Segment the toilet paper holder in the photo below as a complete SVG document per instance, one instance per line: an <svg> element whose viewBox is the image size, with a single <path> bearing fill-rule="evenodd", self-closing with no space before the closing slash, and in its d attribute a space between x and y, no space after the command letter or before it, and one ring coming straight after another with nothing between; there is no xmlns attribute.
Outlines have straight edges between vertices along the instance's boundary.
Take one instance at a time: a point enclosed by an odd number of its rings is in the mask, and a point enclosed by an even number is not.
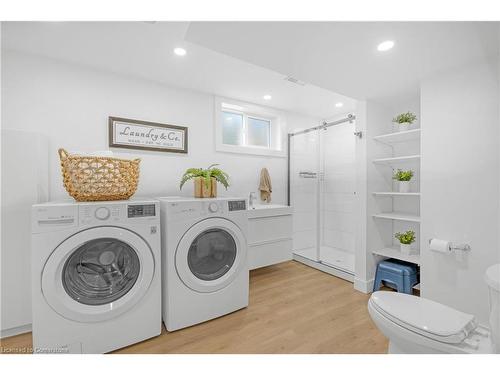
<svg viewBox="0 0 500 375"><path fill-rule="evenodd" d="M450 250L470 251L471 251L471 248L469 244L455 244L451 242L450 243ZM429 244L431 243L432 239L429 239Z"/></svg>

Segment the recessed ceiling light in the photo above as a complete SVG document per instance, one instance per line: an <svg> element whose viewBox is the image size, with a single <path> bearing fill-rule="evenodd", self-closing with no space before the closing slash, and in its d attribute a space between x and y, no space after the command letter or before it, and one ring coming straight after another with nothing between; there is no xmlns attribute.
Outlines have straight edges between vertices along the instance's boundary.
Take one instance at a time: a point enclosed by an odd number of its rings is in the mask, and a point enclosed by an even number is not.
<svg viewBox="0 0 500 375"><path fill-rule="evenodd" d="M272 98L272 96L267 94L268 95L264 95L263 98L265 100L271 100Z"/></svg>
<svg viewBox="0 0 500 375"><path fill-rule="evenodd" d="M335 107L339 108L343 107L343 103L341 102L337 102L335 105Z"/></svg>
<svg viewBox="0 0 500 375"><path fill-rule="evenodd" d="M388 40L381 43L377 46L377 50L380 51L387 51L393 48L395 43L391 40Z"/></svg>
<svg viewBox="0 0 500 375"><path fill-rule="evenodd" d="M184 48L178 47L174 49L174 53L179 56L183 56L186 55L187 51Z"/></svg>

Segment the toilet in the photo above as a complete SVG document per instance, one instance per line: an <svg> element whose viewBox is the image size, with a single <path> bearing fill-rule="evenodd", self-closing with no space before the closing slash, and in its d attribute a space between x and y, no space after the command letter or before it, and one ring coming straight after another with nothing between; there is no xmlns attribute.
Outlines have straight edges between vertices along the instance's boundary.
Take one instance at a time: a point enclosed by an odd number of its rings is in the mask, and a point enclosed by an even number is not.
<svg viewBox="0 0 500 375"><path fill-rule="evenodd" d="M399 293L383 291L374 292L369 299L368 308L371 317L378 328L389 340L389 354L439 354L450 353L463 354L500 353L500 263L487 268L484 279L489 288L490 316L490 329L480 326L474 316L454 309L448 306L420 297Z"/></svg>

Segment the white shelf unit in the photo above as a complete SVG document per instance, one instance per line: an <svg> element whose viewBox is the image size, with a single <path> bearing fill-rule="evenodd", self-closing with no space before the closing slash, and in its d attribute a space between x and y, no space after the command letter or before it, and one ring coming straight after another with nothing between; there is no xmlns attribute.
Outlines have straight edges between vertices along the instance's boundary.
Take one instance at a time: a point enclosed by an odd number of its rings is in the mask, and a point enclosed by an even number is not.
<svg viewBox="0 0 500 375"><path fill-rule="evenodd" d="M372 255L380 259L393 258L421 266L420 249L413 249L410 254L404 254L400 251L400 247L393 242L394 233L408 227L417 226L414 230L418 230L421 220L418 207L421 195L417 178L413 186L416 191L405 193L392 191L393 185L387 186L389 191L385 190L372 191L371 193L378 203L374 206L374 210L370 214L374 220L379 233L379 243L380 248L372 250ZM374 144L379 144L379 151L372 163L377 173L388 178L389 172L377 167L382 166L390 167L393 171L397 169L411 169L419 172L421 159L420 149L421 129L411 130L373 136ZM385 185L378 182L378 189ZM378 219L385 222L378 223ZM384 223L391 220L393 223ZM391 233L392 237L388 238ZM382 157L385 153L386 157Z"/></svg>
<svg viewBox="0 0 500 375"><path fill-rule="evenodd" d="M406 193L396 192L373 192L372 194L376 196L381 196L394 197L392 196L401 197L420 197L420 193L418 192L410 192Z"/></svg>
<svg viewBox="0 0 500 375"><path fill-rule="evenodd" d="M387 145L393 145L397 143L413 141L419 141L421 132L420 129L415 129L411 130L392 133L376 136L373 139L379 142L383 143Z"/></svg>
<svg viewBox="0 0 500 375"><path fill-rule="evenodd" d="M394 246L392 247L388 247L378 250L371 251L373 254L384 257L397 259L420 265L420 254L419 250L412 250L412 253L408 254L404 254L400 251L398 247Z"/></svg>
<svg viewBox="0 0 500 375"><path fill-rule="evenodd" d="M399 165L404 163L408 163L412 162L415 163L419 163L420 161L420 155L410 155L408 156L400 156L396 157L384 158L375 159L374 158L373 163L382 165L386 165L390 166Z"/></svg>
<svg viewBox="0 0 500 375"><path fill-rule="evenodd" d="M392 220L396 220L412 222L420 223L420 216L418 215L408 213L398 212L381 212L383 213L378 213L371 215L375 218L387 219Z"/></svg>

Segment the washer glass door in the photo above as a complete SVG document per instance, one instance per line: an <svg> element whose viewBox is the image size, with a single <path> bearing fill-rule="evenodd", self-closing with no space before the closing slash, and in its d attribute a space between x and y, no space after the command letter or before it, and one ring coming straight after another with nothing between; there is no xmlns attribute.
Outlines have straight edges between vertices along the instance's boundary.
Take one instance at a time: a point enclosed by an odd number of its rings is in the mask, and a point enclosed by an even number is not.
<svg viewBox="0 0 500 375"><path fill-rule="evenodd" d="M136 252L130 245L116 238L99 238L88 241L77 248L66 261L62 273L64 290L75 300L86 305L101 305L113 302L127 293L133 286L137 280L140 272L140 262Z"/></svg>
<svg viewBox="0 0 500 375"><path fill-rule="evenodd" d="M45 299L54 311L68 319L81 322L93 322L107 320L117 316L132 308L148 291L155 272L155 260L151 249L144 239L137 234L124 228L114 227L95 227L77 233L63 241L52 253L48 259L42 272L42 292Z"/></svg>

